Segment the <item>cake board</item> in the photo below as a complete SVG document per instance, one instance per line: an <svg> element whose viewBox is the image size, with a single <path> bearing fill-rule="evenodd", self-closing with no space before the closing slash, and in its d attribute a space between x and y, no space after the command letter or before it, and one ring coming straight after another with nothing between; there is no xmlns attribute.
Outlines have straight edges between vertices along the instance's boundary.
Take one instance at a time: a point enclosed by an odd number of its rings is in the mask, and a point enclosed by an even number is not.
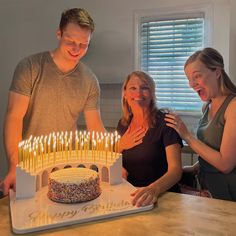
<svg viewBox="0 0 236 236"><path fill-rule="evenodd" d="M136 190L136 188L123 179L123 182L117 185L111 185L105 182L101 182L102 193L99 197L89 202L71 204L52 202L47 196L48 187L46 186L40 189L36 194L34 198L22 199L18 200L15 193L10 189L10 207L13 233L21 234L43 230L69 225L82 223L124 215L145 211L152 209L154 205L153 204L143 207L132 206L130 193Z"/></svg>

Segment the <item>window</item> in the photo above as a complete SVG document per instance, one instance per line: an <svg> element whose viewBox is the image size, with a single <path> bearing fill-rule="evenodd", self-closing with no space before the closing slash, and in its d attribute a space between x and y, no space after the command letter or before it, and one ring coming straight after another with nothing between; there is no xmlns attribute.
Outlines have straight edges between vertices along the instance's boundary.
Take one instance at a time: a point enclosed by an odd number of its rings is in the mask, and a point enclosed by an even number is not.
<svg viewBox="0 0 236 236"><path fill-rule="evenodd" d="M206 30L206 15L204 11L193 12L193 11L187 14L164 14L155 16L154 12L151 17L143 15L137 18L138 30L138 43L137 47L138 53L138 68L150 74L156 82L156 89L158 105L159 108L166 107L174 109L178 111L189 112L201 112L202 103L198 95L190 88L184 72L184 68L183 67L186 60L192 53L204 47L208 44Z"/></svg>

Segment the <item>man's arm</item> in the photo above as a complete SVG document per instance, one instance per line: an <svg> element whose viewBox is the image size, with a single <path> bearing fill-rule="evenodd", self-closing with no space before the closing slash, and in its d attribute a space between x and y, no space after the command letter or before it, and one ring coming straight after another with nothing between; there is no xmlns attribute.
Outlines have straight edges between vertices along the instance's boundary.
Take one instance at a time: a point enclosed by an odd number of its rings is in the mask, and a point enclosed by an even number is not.
<svg viewBox="0 0 236 236"><path fill-rule="evenodd" d="M4 143L7 156L9 165L8 173L4 180L3 184L3 188L4 194L8 194L9 190L12 186L15 191L15 187L16 179L15 181L16 170L16 166L18 162L18 144L22 139L22 135L23 119L28 108L29 102L29 97L13 92L9 92L7 112L6 111L4 126Z"/></svg>
<svg viewBox="0 0 236 236"><path fill-rule="evenodd" d="M101 119L100 110L87 110L89 111L85 111L84 114L86 125L88 130L91 131L106 132L105 128L104 127L103 123Z"/></svg>

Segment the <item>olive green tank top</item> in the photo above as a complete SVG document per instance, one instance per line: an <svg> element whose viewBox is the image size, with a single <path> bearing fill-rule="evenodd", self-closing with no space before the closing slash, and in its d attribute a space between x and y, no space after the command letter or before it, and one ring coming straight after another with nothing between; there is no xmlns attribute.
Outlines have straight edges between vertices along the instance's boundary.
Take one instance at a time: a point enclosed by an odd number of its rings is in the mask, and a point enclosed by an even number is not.
<svg viewBox="0 0 236 236"><path fill-rule="evenodd" d="M204 112L202 117L199 122L198 130L197 131L197 135L198 139L205 143L205 144L218 151L220 150L221 143L224 130L225 121L224 116L227 107L231 100L236 96L235 94L230 94L225 100L217 112L212 120L208 121L209 106L210 102L207 106ZM200 169L205 172L219 172L219 170L218 170L200 157L199 156L199 161Z"/></svg>

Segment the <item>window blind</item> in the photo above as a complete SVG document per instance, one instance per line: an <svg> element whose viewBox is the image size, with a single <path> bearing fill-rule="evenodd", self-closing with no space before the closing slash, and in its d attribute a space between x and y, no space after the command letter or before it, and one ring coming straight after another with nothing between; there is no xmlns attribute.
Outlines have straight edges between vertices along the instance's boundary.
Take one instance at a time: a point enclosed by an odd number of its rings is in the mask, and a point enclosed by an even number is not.
<svg viewBox="0 0 236 236"><path fill-rule="evenodd" d="M204 17L199 17L185 18L187 17L181 19L161 20L150 20L143 18L140 25L140 60L141 69L147 72L152 76L156 83L156 93L159 108L166 107L181 111L193 111L200 112L202 104L196 92L193 91L189 86L188 81L185 75L183 66L187 58L195 51L204 47Z"/></svg>

